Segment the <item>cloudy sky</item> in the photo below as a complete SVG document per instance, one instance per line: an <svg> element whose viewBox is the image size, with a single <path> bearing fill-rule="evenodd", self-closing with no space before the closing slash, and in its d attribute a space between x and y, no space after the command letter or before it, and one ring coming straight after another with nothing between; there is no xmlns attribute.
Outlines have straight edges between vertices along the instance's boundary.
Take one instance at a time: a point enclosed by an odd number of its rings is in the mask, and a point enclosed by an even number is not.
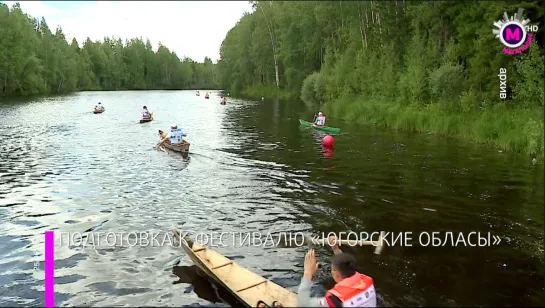
<svg viewBox="0 0 545 308"><path fill-rule="evenodd" d="M159 42L176 52L179 57L187 56L201 63L206 55L216 61L219 57L219 48L226 34L237 22L244 12L251 12L251 6L248 1L220 1L216 2L208 1L151 1L147 2L115 1L87 1L83 2L73 1L23 1L19 3L25 12L39 19L43 16L53 33L59 24L68 38L75 37L81 45L88 36L93 40L100 39L106 36L115 36L123 39L136 37L149 38L156 50ZM17 1L0 1L11 7Z"/></svg>

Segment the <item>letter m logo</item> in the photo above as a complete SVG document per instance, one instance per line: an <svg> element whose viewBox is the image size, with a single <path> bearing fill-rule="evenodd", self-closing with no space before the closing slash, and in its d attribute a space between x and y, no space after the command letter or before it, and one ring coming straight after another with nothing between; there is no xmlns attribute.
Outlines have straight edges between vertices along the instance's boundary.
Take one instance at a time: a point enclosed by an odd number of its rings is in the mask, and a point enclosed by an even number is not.
<svg viewBox="0 0 545 308"><path fill-rule="evenodd" d="M511 29L507 28L506 31L506 40L509 41L514 39L518 41L520 41L521 37L520 29L518 28L513 32L512 33Z"/></svg>

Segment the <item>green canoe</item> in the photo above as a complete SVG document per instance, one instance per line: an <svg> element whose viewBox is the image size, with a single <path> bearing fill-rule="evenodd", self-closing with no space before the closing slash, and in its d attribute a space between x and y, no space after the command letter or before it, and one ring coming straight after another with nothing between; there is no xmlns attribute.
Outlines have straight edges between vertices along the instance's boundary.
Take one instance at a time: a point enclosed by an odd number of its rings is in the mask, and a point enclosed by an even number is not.
<svg viewBox="0 0 545 308"><path fill-rule="evenodd" d="M340 133L340 128L331 127L325 126L317 126L310 122L303 120L299 119L300 124L304 126L311 126L315 129L326 132L335 133Z"/></svg>

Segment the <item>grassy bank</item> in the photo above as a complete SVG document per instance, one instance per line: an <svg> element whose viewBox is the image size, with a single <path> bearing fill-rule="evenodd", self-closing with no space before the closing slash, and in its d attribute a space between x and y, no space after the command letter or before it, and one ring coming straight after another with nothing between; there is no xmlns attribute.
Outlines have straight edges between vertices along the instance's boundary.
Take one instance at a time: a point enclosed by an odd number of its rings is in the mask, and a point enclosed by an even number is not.
<svg viewBox="0 0 545 308"><path fill-rule="evenodd" d="M266 99L274 98L283 99L298 99L299 93L293 93L282 89L278 89L274 86L266 85L254 85L245 89L239 93L230 93L233 95L239 96L252 99L260 99L262 96Z"/></svg>
<svg viewBox="0 0 545 308"><path fill-rule="evenodd" d="M351 122L374 125L380 127L416 132L429 133L460 138L494 146L501 150L529 155L543 161L544 149L544 135L543 108L537 107L533 109L510 107L500 104L482 109L466 111L454 111L448 107L441 104L430 104L426 106L408 105L380 102L366 99L362 97L346 97L325 104L325 110L332 117L339 117Z"/></svg>

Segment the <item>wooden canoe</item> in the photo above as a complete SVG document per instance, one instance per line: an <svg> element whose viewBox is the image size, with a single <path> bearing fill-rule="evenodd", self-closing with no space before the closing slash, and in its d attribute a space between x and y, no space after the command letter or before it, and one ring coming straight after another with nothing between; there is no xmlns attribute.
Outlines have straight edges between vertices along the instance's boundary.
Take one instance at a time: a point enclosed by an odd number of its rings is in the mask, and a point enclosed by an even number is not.
<svg viewBox="0 0 545 308"><path fill-rule="evenodd" d="M93 112L95 114L103 113L105 110L104 109L100 110L95 109Z"/></svg>
<svg viewBox="0 0 545 308"><path fill-rule="evenodd" d="M150 113L150 117L148 118L142 118L140 121L140 123L146 123L152 121L153 121L153 113Z"/></svg>
<svg viewBox="0 0 545 308"><path fill-rule="evenodd" d="M202 270L206 275L225 288L239 301L249 307L256 307L259 300L272 307L272 302L277 301L284 307L297 307L297 297L296 293L284 288L265 278L243 267L210 248L195 243L188 237L181 238L182 234L176 229L174 229L175 242L181 244L181 246L198 268Z"/></svg>
<svg viewBox="0 0 545 308"><path fill-rule="evenodd" d="M164 148L165 148L171 151L176 152L183 154L187 154L189 151L190 143L186 140L183 144L179 145L173 145L166 143L163 144Z"/></svg>

